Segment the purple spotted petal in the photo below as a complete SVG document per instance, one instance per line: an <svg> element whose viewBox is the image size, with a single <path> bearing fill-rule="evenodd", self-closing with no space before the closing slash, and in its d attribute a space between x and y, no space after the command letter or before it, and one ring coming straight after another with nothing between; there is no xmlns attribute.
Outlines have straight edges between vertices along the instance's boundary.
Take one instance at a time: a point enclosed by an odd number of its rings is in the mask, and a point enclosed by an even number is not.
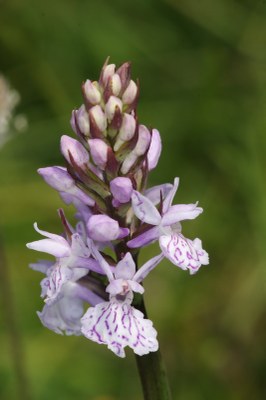
<svg viewBox="0 0 266 400"><path fill-rule="evenodd" d="M162 251L165 256L175 265L179 267L184 270L189 270L191 274L196 273L202 264L206 266L209 262L209 258L206 251L202 249L201 242L199 239L191 240L186 238L180 234L174 234L172 235L165 235L160 237L159 243Z"/></svg>
<svg viewBox="0 0 266 400"><path fill-rule="evenodd" d="M150 320L144 318L143 314L127 303L119 303L115 301L104 302L88 309L81 321L82 326L81 331L87 338L100 344L104 344L119 357L125 357L125 353L124 348L127 346L131 347L136 354L143 355L158 350L158 342L156 338L157 334L156 330L154 329Z"/></svg>
<svg viewBox="0 0 266 400"><path fill-rule="evenodd" d="M204 211L201 207L197 207L197 203L194 204L182 204L171 206L167 212L165 214L162 219L162 226L169 226L183 220L188 220L194 219L200 214Z"/></svg>

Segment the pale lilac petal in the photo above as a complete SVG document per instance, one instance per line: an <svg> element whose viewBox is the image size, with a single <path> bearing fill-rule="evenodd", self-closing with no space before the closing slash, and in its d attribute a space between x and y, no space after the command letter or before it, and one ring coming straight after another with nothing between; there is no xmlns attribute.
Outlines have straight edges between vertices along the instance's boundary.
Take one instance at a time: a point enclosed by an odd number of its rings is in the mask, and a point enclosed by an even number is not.
<svg viewBox="0 0 266 400"><path fill-rule="evenodd" d="M40 240L29 243L26 244L27 248L42 252L44 252L52 255L56 257L65 257L69 255L70 251L69 247L68 247L63 244L53 241L55 240L47 239L44 239Z"/></svg>
<svg viewBox="0 0 266 400"><path fill-rule="evenodd" d="M150 229L139 235L127 242L127 246L130 248L136 248L144 246L149 244L159 238L160 234L160 230L157 226Z"/></svg>
<svg viewBox="0 0 266 400"><path fill-rule="evenodd" d="M136 273L133 278L135 282L142 282L152 269L153 269L161 262L164 257L164 256L162 253L154 257L144 264Z"/></svg>
<svg viewBox="0 0 266 400"><path fill-rule="evenodd" d="M146 197L155 205L159 204L162 195L162 199L165 199L166 197L173 187L173 185L168 183L166 184L164 184L158 185L146 190L144 193L145 197Z"/></svg>
<svg viewBox="0 0 266 400"><path fill-rule="evenodd" d="M194 204L182 204L171 206L167 212L165 214L162 219L162 226L169 226L183 220L188 220L195 219L197 216L203 212L203 210L201 207L197 207L198 202Z"/></svg>
<svg viewBox="0 0 266 400"><path fill-rule="evenodd" d="M36 312L44 326L58 334L63 334L64 331L68 335L81 335L81 323L80 321L83 314L83 302L81 299L72 297L65 296L55 303L51 305L45 305L42 312Z"/></svg>
<svg viewBox="0 0 266 400"><path fill-rule="evenodd" d="M158 342L156 338L157 334L156 330L154 329L150 320L144 319L144 315L133 307L126 303L108 302L104 302L88 309L81 321L82 326L81 331L87 338L100 344L106 344L110 350L120 357L125 357L125 353L124 348L127 346L131 347L136 354L143 355L158 350Z"/></svg>
<svg viewBox="0 0 266 400"><path fill-rule="evenodd" d="M66 246L67 247L69 247L69 245L67 241L62 236L55 234L50 233L46 231L42 230L38 228L37 222L35 222L34 225L33 224L35 230L43 236L49 237L48 238L60 243Z"/></svg>
<svg viewBox="0 0 266 400"><path fill-rule="evenodd" d="M172 190L170 190L163 203L163 214L165 214L168 210L171 205L177 190L179 185L179 179L177 176L174 181L174 184Z"/></svg>
<svg viewBox="0 0 266 400"><path fill-rule="evenodd" d="M40 260L36 263L33 263L29 264L29 266L32 270L37 271L42 273L47 274L48 269L55 263L47 260Z"/></svg>
<svg viewBox="0 0 266 400"><path fill-rule="evenodd" d="M147 154L148 168L149 171L153 169L157 166L160 156L162 149L162 144L160 134L158 130L153 128L152 132L150 146Z"/></svg>
<svg viewBox="0 0 266 400"><path fill-rule="evenodd" d="M191 274L197 272L201 265L208 265L208 255L205 250L203 250L201 246L201 241L196 238L194 242L180 234L174 234L172 235L167 235L161 236L159 242L161 249L166 257L175 265L179 267L184 270L189 270Z"/></svg>
<svg viewBox="0 0 266 400"><path fill-rule="evenodd" d="M76 233L72 235L71 240L72 240L71 245L71 250L73 255L81 257L88 258L89 257L91 253L90 249L86 246L83 240L79 234L77 233Z"/></svg>
<svg viewBox="0 0 266 400"><path fill-rule="evenodd" d="M146 223L154 225L159 225L161 221L161 216L159 212L150 200L137 191L133 191L132 198L132 207L135 214L142 222L146 222Z"/></svg>
<svg viewBox="0 0 266 400"><path fill-rule="evenodd" d="M138 293L143 294L144 292L145 291L143 286L136 281L134 280L129 280L127 281L129 286L132 291Z"/></svg>
<svg viewBox="0 0 266 400"><path fill-rule="evenodd" d="M134 275L136 270L136 266L131 254L128 251L121 261L119 261L115 269L115 275L116 279L120 279L119 278L127 280L127 279L131 279Z"/></svg>

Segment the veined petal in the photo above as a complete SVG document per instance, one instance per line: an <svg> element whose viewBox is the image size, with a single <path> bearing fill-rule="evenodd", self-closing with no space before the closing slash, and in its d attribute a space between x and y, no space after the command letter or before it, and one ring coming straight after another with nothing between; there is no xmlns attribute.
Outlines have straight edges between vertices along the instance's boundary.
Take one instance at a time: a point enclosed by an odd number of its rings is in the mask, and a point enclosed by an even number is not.
<svg viewBox="0 0 266 400"><path fill-rule="evenodd" d="M145 222L152 225L159 225L161 221L161 216L159 212L153 204L149 199L138 192L134 190L131 198L132 200L132 205L135 215L143 222Z"/></svg>
<svg viewBox="0 0 266 400"><path fill-rule="evenodd" d="M81 331L87 338L100 344L106 344L110 350L120 357L125 357L125 353L124 348L127 346L131 347L136 354L143 355L158 350L158 342L156 338L157 334L156 330L154 329L150 320L144 319L144 315L129 304L112 301L98 304L94 307L90 307L84 316L81 320L82 327Z"/></svg>
<svg viewBox="0 0 266 400"><path fill-rule="evenodd" d="M116 266L115 271L115 276L118 280L118 278L125 279L131 279L134 275L136 270L136 266L131 254L128 251L121 261L120 260Z"/></svg>
<svg viewBox="0 0 266 400"><path fill-rule="evenodd" d="M194 219L200 214L204 211L201 207L197 207L198 202L194 204L182 204L171 206L168 210L164 215L162 219L162 226L169 226L183 220Z"/></svg>
<svg viewBox="0 0 266 400"><path fill-rule="evenodd" d="M158 185L148 189L144 192L145 196L146 197L155 205L159 204L159 203L161 199L161 194L163 199L166 197L173 187L173 185L168 183L166 184L164 184Z"/></svg>
<svg viewBox="0 0 266 400"><path fill-rule="evenodd" d="M130 248L136 248L144 246L149 244L158 239L160 235L160 231L158 227L156 226L150 229L139 235L127 242L127 246Z"/></svg>
<svg viewBox="0 0 266 400"><path fill-rule="evenodd" d="M26 244L27 247L34 250L47 253L52 255L56 257L65 257L69 255L70 255L70 248L64 244L58 243L51 239L43 239L29 243Z"/></svg>
<svg viewBox="0 0 266 400"><path fill-rule="evenodd" d="M172 190L170 190L163 203L163 214L166 213L171 205L177 190L179 185L179 179L177 176L174 181L174 186L173 184Z"/></svg>
<svg viewBox="0 0 266 400"><path fill-rule="evenodd" d="M196 239L193 241L184 237L183 235L179 234L175 234L171 235L167 235L161 236L159 242L161 249L166 257L175 265L179 267L184 270L189 270L191 274L196 273L202 264L206 266L209 262L208 255L205 250L202 249L200 240Z"/></svg>

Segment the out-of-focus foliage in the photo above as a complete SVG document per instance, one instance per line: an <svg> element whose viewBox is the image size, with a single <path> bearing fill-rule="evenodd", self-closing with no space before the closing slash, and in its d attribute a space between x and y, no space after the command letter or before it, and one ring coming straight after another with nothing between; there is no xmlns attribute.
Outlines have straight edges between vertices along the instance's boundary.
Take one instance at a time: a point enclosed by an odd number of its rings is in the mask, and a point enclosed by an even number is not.
<svg viewBox="0 0 266 400"><path fill-rule="evenodd" d="M25 248L25 243L38 238L31 225L37 219L41 228L59 233L61 228L55 210L62 205L56 193L44 184L35 168L62 163L58 145L61 133L71 134L69 123L70 111L81 104L80 83L87 78L96 79L106 56L117 64L130 59L133 63L133 77L140 77L141 87L139 117L142 122L160 129L164 146L159 168L152 174L150 185L172 181L175 175L182 179L178 194L178 203L199 201L206 212L191 224L184 222L184 231L187 237L200 237L210 256L210 266L204 267L192 278L166 261L148 278L146 301L150 316L159 332L159 337L175 399L196 400L228 400L263 399L266 395L265 381L266 365L265 351L266 255L265 237L266 213L265 153L266 149L266 5L265 1L207 0L136 0L132 1L112 0L69 1L1 0L0 5L0 70L20 93L21 99L18 111L26 115L29 123L27 131L16 136L1 149L0 164L1 238L6 260L1 265L1 287L2 298L0 338L1 345L0 368L0 398L4 400L92 399L96 400L141 399L141 390L132 354L125 360L116 359L107 349L79 337L61 337L43 328L35 313L42 308L38 276L26 267L39 256ZM143 251L143 259L159 251L156 245ZM67 208L66 213L73 216L73 210Z"/></svg>

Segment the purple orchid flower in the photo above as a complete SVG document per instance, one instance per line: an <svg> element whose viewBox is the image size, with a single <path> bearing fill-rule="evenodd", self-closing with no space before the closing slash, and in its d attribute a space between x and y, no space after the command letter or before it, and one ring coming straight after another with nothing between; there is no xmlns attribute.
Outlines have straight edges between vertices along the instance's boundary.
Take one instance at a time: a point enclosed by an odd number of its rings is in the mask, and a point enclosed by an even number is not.
<svg viewBox="0 0 266 400"><path fill-rule="evenodd" d="M80 234L76 232L72 234L70 240L68 241L61 236L40 230L35 222L34 227L37 232L48 238L32 242L27 244L27 247L34 250L48 253L56 257L56 262L46 270L47 277L43 279L41 283L42 289L42 297L45 297L45 301L47 304L51 304L63 296L63 287L68 282L75 282L87 274L89 269L101 274L104 273L97 261L91 257L91 251L84 242Z"/></svg>
<svg viewBox="0 0 266 400"><path fill-rule="evenodd" d="M181 204L172 206L172 202L179 184L179 178L175 178L174 184L170 190L166 190L167 195L163 200L161 214L152 201L147 197L136 191L133 191L132 198L132 207L135 214L142 222L154 226L127 242L128 248L135 248L144 246L159 239L159 243L162 251L165 256L176 265L183 269L188 269L194 274L202 264L208 264L208 260L207 253L202 249L200 240L196 238L193 242L181 235L181 226L180 221L195 218L204 210L196 204ZM157 191L149 194L157 202L158 198ZM193 264L191 261L193 258Z"/></svg>
<svg viewBox="0 0 266 400"><path fill-rule="evenodd" d="M84 336L100 344L104 344L119 357L125 357L124 347L130 346L136 354L142 355L158 350L157 333L150 320L144 318L143 313L131 306L133 299L133 292L144 293L144 288L140 283L147 275L163 258L162 254L154 257L146 263L136 272L136 265L130 253L127 253L121 261L117 264L113 273L109 265L96 248L93 251L94 256L102 267L109 281L106 291L110 294L110 298L109 302L100 303L93 307L89 308L81 320L82 327L81 330Z"/></svg>

